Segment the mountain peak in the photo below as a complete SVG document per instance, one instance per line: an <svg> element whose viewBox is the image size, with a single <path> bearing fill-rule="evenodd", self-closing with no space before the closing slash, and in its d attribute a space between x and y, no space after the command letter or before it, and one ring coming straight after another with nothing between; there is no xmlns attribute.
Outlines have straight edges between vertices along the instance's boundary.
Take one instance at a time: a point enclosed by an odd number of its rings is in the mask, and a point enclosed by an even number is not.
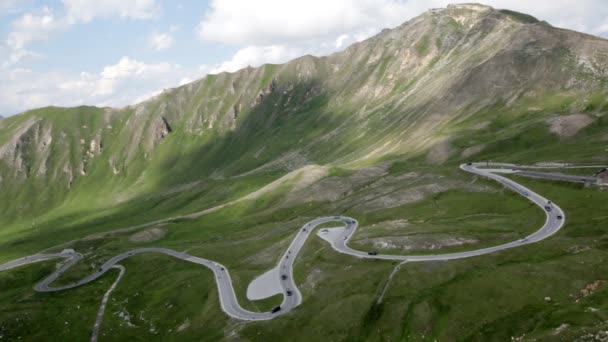
<svg viewBox="0 0 608 342"><path fill-rule="evenodd" d="M494 15L495 20L501 18L527 24L541 22L537 19L530 15L506 9L496 9L490 6L477 3L463 3L459 4L450 4L446 7L442 8L432 8L422 15L428 14L440 14L438 13L446 14L452 17L457 21L462 22L470 18L481 18L487 15Z"/></svg>
<svg viewBox="0 0 608 342"><path fill-rule="evenodd" d="M494 8L490 6L477 3L462 3L458 4L450 4L446 7L449 9L464 9L481 12L482 11L486 11L493 10Z"/></svg>

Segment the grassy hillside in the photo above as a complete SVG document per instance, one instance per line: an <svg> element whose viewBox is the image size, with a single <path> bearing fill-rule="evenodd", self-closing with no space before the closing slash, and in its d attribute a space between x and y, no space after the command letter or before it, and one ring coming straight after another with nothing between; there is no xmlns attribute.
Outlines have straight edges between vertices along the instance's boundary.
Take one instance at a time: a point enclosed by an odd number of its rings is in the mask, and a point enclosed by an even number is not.
<svg viewBox="0 0 608 342"><path fill-rule="evenodd" d="M564 162L577 164L608 164L608 73L608 42L599 38L554 28L524 14L468 4L426 14L327 57L306 56L282 65L270 65L214 75L174 89L139 104L123 108L42 108L0 120L0 262L45 250L72 248L85 254L87 259L57 281L66 282L84 276L114 254L142 246L164 246L221 262L230 269L241 304L251 310L265 310L280 302L279 296L256 302L244 298L250 280L272 267L302 224L318 216L342 214L357 218L361 225L351 245L391 253L430 253L474 249L516 239L540 227L544 213L506 189L457 169L462 161L485 160L521 163ZM483 257L450 262L406 264L396 273L379 304L378 300L395 263L361 260L336 253L319 238L310 238L296 263L295 276L304 296L302 307L271 322L237 323L221 313L213 277L208 270L158 255L141 255L123 262L128 272L109 303L100 340L334 340L338 341L415 340L503 340L507 339L570 340L605 330L606 289L602 285L585 297L580 290L604 277L607 248L605 205L608 193L597 188L523 179L518 180L558 203L568 215L567 225L558 235L540 243ZM116 275L109 273L94 283L73 291L49 294L34 293L31 286L55 267L54 261L0 273L0 339L87 340L98 303Z"/></svg>

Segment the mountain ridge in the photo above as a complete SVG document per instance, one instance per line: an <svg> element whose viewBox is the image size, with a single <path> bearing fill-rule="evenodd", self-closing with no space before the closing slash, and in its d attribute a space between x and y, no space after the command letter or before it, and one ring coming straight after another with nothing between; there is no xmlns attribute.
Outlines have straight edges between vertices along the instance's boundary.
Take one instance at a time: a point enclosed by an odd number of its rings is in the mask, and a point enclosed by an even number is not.
<svg viewBox="0 0 608 342"><path fill-rule="evenodd" d="M606 89L608 41L553 27L526 15L481 5L463 4L430 11L329 56L303 56L281 65L271 64L208 76L188 84L168 90L139 104L118 108L77 107L73 108L45 107L4 119L0 125L0 182L5 188L4 199L14 198L16 203L34 200L32 205L42 213L58 204L86 200L94 207L107 203L120 203L139 194L161 192L195 182L224 179L258 170L280 175L311 164L358 166L396 158L424 158L433 165L491 151L491 144L476 137L465 141L458 137L483 121L496 122L515 120L528 108L537 107L548 114L557 110L566 113L603 110L605 102L598 100ZM5 220L18 220L26 211L9 205L0 209ZM501 117L483 111L494 106L510 113ZM100 185L108 188L93 200L87 194ZM501 135L486 133L488 140Z"/></svg>

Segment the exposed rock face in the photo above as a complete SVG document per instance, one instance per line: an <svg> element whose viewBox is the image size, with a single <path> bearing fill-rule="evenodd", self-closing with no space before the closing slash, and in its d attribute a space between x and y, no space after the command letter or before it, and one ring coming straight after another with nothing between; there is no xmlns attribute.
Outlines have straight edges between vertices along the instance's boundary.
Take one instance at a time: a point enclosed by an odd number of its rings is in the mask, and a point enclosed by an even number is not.
<svg viewBox="0 0 608 342"><path fill-rule="evenodd" d="M233 106L233 119L237 119L239 112L240 114L241 109L241 105L242 104L238 103Z"/></svg>
<svg viewBox="0 0 608 342"><path fill-rule="evenodd" d="M429 150L427 156L427 160L429 163L439 165L444 163L452 156L453 152L453 148L447 140L438 144Z"/></svg>
<svg viewBox="0 0 608 342"><path fill-rule="evenodd" d="M134 234L129 237L129 241L139 243L143 243L156 241L162 239L165 235L166 232L165 229L159 227L155 227L138 232Z"/></svg>
<svg viewBox="0 0 608 342"><path fill-rule="evenodd" d="M462 151L461 156L464 158L468 158L475 155L480 153L484 150L485 146L483 145L477 145L465 149Z"/></svg>
<svg viewBox="0 0 608 342"><path fill-rule="evenodd" d="M171 126L168 123L166 118L161 116L157 123L155 130L155 140L154 138L155 143L157 143L164 138L170 133L172 132Z"/></svg>
<svg viewBox="0 0 608 342"><path fill-rule="evenodd" d="M548 122L550 126L550 131L556 134L561 137L565 138L569 138L574 136L581 130L593 123L594 119L588 115L584 114L570 114L572 115L561 116L551 119Z"/></svg>

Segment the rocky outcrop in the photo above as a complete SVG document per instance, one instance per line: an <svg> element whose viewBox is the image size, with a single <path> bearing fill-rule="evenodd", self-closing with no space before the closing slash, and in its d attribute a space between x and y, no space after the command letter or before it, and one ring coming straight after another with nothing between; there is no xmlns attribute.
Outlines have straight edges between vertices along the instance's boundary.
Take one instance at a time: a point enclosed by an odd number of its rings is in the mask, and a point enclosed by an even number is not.
<svg viewBox="0 0 608 342"><path fill-rule="evenodd" d="M170 133L172 132L172 129L167 120L165 117L161 116L157 121L155 126L154 133L154 143L157 144L163 139Z"/></svg>
<svg viewBox="0 0 608 342"><path fill-rule="evenodd" d="M275 78L266 86L261 90L259 92L253 104L253 105L257 105L261 103L264 99L267 96L271 94L276 90L277 86L277 79Z"/></svg>
<svg viewBox="0 0 608 342"><path fill-rule="evenodd" d="M240 112L242 107L240 103L238 103L233 106L233 119L236 120Z"/></svg>

